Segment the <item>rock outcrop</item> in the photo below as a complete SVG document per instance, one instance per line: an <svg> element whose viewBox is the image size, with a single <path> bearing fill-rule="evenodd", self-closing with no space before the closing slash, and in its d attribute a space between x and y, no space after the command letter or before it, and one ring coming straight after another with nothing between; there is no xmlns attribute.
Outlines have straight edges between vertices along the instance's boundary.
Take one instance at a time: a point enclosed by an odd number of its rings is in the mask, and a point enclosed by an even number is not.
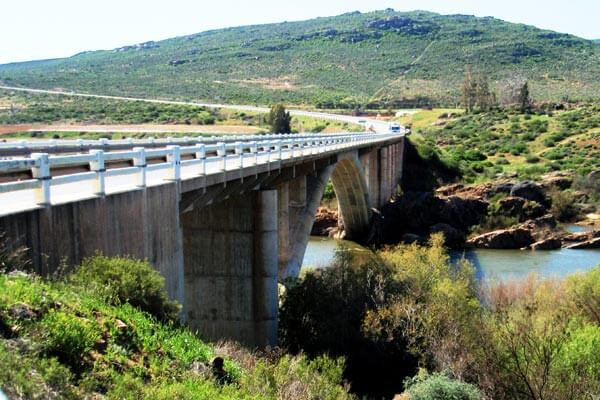
<svg viewBox="0 0 600 400"><path fill-rule="evenodd" d="M540 186L533 182L529 181L524 181L513 186L510 192L510 196L514 197L518 197L536 202L547 208L550 206L550 202L546 197L544 190Z"/></svg>
<svg viewBox="0 0 600 400"><path fill-rule="evenodd" d="M338 215L337 211L333 211L323 207L319 207L313 225L311 232L311 235L318 236L329 236L330 232L338 227Z"/></svg>
<svg viewBox="0 0 600 400"><path fill-rule="evenodd" d="M529 219L541 217L546 213L547 209L537 202L518 197L509 196L499 201L498 206L497 214L509 217L515 217L520 223Z"/></svg>
<svg viewBox="0 0 600 400"><path fill-rule="evenodd" d="M530 246L531 251L532 250L551 250L560 249L562 246L562 242L559 238L555 237L551 237L551 238L544 239L534 243Z"/></svg>
<svg viewBox="0 0 600 400"><path fill-rule="evenodd" d="M518 227L516 228L504 229L486 233L475 237L467 241L467 246L478 248L501 249L517 249L530 246L534 241L533 237L530 231L524 228Z"/></svg>
<svg viewBox="0 0 600 400"><path fill-rule="evenodd" d="M572 244L568 246L565 247L568 249L600 249L600 237L596 238L595 238L578 243Z"/></svg>

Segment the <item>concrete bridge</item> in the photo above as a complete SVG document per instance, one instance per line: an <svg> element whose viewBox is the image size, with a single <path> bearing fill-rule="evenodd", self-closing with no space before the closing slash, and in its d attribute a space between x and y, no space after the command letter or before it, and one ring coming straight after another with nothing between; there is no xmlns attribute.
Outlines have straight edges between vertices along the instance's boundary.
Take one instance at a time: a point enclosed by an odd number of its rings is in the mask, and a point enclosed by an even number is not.
<svg viewBox="0 0 600 400"><path fill-rule="evenodd" d="M251 346L274 345L277 341L278 280L298 276L316 212L328 180L332 181L339 204L339 209L347 237L360 240L368 229L372 207L381 207L394 195L402 170L404 139L401 134L374 134L285 135L247 136L225 140L218 138L153 140L20 142L0 146L0 186L0 229L14 244L28 247L36 271L44 274L51 273L63 262L74 265L99 251L109 256L126 255L147 260L165 277L169 295L183 304L182 318L204 338L213 340L225 338L237 340Z"/></svg>

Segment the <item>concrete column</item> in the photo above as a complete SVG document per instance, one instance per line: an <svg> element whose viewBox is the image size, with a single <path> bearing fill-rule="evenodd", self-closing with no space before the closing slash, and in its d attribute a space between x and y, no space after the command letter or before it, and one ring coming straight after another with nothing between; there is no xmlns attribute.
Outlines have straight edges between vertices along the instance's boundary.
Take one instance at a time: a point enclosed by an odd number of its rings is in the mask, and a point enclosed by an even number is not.
<svg viewBox="0 0 600 400"><path fill-rule="evenodd" d="M278 303L277 280L278 269L277 204L277 190L269 190L232 197L222 202L195 209L181 216L183 231L185 279L185 293L184 312L191 328L198 331L201 337L208 340L231 339L252 347L261 347L277 344L277 313Z"/></svg>
<svg viewBox="0 0 600 400"><path fill-rule="evenodd" d="M283 280L289 277L296 277L299 275L310 234L317 210L321 201L325 187L331 176L334 166L332 165L318 171L316 175L305 176L304 185L300 182L293 185L290 181L289 193L290 205L290 219L289 223L290 229L290 241L288 262L285 269L279 274L279 279ZM304 205L300 208L298 200L304 198Z"/></svg>
<svg viewBox="0 0 600 400"><path fill-rule="evenodd" d="M279 253L279 275L284 275L290 256L290 223L289 200L289 183L286 182L278 186L277 190L278 196L278 224L279 228L278 231Z"/></svg>
<svg viewBox="0 0 600 400"><path fill-rule="evenodd" d="M278 297L278 207L278 190L258 191L254 218L255 222L254 233L253 301L254 307L254 344L260 347L273 346L277 345Z"/></svg>

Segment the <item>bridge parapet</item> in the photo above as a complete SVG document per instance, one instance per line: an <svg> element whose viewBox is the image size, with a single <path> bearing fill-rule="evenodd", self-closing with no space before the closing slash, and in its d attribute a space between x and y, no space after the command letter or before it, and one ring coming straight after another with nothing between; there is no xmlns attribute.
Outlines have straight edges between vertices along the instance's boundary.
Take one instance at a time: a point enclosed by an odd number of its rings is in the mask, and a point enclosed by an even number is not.
<svg viewBox="0 0 600 400"><path fill-rule="evenodd" d="M147 148L139 146L127 151L106 151L94 149L85 154L76 154L52 156L47 153L33 153L30 157L5 160L0 160L0 216L55 204L61 204L176 181L195 179L239 170L241 180L247 168L265 167L269 170L282 168L282 164L299 161L308 157L327 154L382 143L398 138L398 134L333 134L327 135L261 137L257 140L199 143L189 146L172 145L162 148Z"/></svg>

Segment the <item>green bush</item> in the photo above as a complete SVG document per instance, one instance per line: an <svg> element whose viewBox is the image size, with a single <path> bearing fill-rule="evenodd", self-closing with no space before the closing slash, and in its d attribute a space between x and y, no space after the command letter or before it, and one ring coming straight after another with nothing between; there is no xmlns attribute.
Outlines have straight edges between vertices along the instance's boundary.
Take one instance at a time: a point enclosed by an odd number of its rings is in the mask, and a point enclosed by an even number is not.
<svg viewBox="0 0 600 400"><path fill-rule="evenodd" d="M82 286L103 292L115 303L128 303L164 321L177 319L180 308L178 303L169 299L164 286L165 282L163 277L146 262L122 257L109 258L104 256L96 256L85 260L71 276L71 280L75 283Z"/></svg>
<svg viewBox="0 0 600 400"><path fill-rule="evenodd" d="M553 191L550 196L552 203L551 212L558 221L567 222L575 220L579 216L580 210L576 202L575 195L570 191Z"/></svg>
<svg viewBox="0 0 600 400"><path fill-rule="evenodd" d="M483 396L479 389L475 386L458 380L452 379L445 375L439 373L429 374L422 372L416 376L405 381L406 393L411 400L482 400Z"/></svg>

